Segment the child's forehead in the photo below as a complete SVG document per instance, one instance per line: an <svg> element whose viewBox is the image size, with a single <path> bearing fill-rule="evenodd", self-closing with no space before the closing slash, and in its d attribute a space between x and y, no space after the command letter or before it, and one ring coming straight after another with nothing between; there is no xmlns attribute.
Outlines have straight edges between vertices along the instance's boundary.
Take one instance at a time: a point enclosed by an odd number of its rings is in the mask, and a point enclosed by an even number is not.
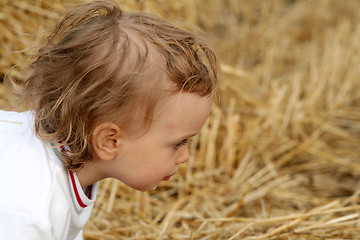
<svg viewBox="0 0 360 240"><path fill-rule="evenodd" d="M196 134L209 116L211 110L212 102L211 97L207 96L201 96L195 93L182 92L178 92L171 95L167 97L155 107L152 125L154 126L152 130L157 130L160 128L164 128L170 130L181 130L181 133L187 135L191 136Z"/></svg>

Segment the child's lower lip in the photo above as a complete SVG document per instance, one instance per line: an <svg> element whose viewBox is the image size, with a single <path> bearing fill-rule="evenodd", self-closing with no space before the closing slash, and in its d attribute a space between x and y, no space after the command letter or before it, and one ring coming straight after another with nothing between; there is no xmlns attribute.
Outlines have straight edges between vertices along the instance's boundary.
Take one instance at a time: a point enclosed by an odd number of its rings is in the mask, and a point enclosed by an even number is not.
<svg viewBox="0 0 360 240"><path fill-rule="evenodd" d="M162 179L162 180L167 181L169 180L171 176L167 176Z"/></svg>
<svg viewBox="0 0 360 240"><path fill-rule="evenodd" d="M176 173L169 175L170 176L166 176L161 180L168 181L171 177L172 176Z"/></svg>

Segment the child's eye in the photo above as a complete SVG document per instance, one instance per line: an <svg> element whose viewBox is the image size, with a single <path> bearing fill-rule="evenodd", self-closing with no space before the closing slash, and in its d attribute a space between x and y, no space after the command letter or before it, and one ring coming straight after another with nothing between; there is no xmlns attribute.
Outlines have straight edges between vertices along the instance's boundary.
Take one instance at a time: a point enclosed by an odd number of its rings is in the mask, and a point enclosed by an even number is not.
<svg viewBox="0 0 360 240"><path fill-rule="evenodd" d="M179 149L181 147L185 145L189 142L189 139L185 139L180 142L175 144L174 147L175 149Z"/></svg>

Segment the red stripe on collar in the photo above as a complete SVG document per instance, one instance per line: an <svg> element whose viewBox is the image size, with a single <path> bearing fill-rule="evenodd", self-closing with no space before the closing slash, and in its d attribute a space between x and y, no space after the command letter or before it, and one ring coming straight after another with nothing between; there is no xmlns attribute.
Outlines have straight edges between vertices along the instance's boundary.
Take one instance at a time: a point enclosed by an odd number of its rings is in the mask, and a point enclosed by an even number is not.
<svg viewBox="0 0 360 240"><path fill-rule="evenodd" d="M87 205L83 203L81 199L76 185L75 178L73 172L69 171L69 173L71 180L75 195L79 205L84 208L88 206Z"/></svg>

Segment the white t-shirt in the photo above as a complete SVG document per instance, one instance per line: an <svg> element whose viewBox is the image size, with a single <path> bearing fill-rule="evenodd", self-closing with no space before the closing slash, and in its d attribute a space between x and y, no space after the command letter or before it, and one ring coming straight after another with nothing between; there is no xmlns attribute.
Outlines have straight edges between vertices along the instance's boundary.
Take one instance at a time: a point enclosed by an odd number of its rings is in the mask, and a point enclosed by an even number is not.
<svg viewBox="0 0 360 240"><path fill-rule="evenodd" d="M65 169L62 162L55 153L57 150L37 138L34 133L32 112L19 113L0 111L0 193L0 239L13 240L47 240L54 239L59 240L82 239L82 228L89 219L95 200L98 183L92 185L86 195L82 189L76 174Z"/></svg>

